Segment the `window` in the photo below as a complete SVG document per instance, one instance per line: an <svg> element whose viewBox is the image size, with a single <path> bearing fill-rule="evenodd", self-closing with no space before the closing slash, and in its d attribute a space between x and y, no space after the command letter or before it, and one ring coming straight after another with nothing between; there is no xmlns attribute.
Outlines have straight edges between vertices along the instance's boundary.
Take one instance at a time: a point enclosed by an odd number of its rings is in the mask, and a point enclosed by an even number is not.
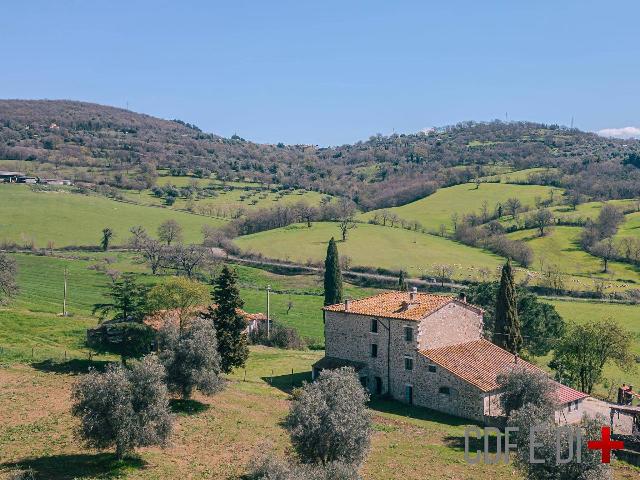
<svg viewBox="0 0 640 480"><path fill-rule="evenodd" d="M410 342L414 341L413 340L413 328L411 327L404 327L404 333L405 341Z"/></svg>
<svg viewBox="0 0 640 480"><path fill-rule="evenodd" d="M367 377L365 376L361 377L360 378L360 382L362 386L366 389L367 387Z"/></svg>
<svg viewBox="0 0 640 480"><path fill-rule="evenodd" d="M378 345L376 344L371 344L371 357L376 358L378 355Z"/></svg>
<svg viewBox="0 0 640 480"><path fill-rule="evenodd" d="M404 358L405 370L413 370L413 358L407 356Z"/></svg>
<svg viewBox="0 0 640 480"><path fill-rule="evenodd" d="M371 322L371 327L370 329L371 333L378 333L378 320L376 319L372 319Z"/></svg>
<svg viewBox="0 0 640 480"><path fill-rule="evenodd" d="M439 393L442 394L446 395L450 395L450 388L448 387L440 387L439 389Z"/></svg>
<svg viewBox="0 0 640 480"><path fill-rule="evenodd" d="M436 373L436 365L428 365L428 372L432 373Z"/></svg>

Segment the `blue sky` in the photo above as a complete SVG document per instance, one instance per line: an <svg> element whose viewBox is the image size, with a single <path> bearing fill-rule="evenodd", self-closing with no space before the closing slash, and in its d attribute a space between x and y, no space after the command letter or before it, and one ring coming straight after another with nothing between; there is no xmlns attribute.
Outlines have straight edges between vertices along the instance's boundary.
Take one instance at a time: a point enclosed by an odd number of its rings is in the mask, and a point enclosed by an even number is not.
<svg viewBox="0 0 640 480"><path fill-rule="evenodd" d="M604 128L640 127L640 43L637 38L640 1L549 1L305 1L157 1L7 0L0 7L0 98L68 98L131 108L135 111L193 122L207 131L229 136L235 133L255 141L334 145L365 139L374 133L408 132L469 120L511 119L569 124L573 115L577 128L596 131Z"/></svg>

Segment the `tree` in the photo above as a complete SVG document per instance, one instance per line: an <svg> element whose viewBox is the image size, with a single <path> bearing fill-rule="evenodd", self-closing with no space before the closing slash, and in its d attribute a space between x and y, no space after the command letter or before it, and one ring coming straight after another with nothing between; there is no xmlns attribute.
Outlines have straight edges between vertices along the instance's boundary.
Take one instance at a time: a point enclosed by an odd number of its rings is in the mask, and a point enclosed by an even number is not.
<svg viewBox="0 0 640 480"><path fill-rule="evenodd" d="M336 243L333 237L332 237L328 244L325 262L324 281L324 306L341 303L343 299L343 294L342 277L340 267L339 256Z"/></svg>
<svg viewBox="0 0 640 480"><path fill-rule="evenodd" d="M101 352L107 352L120 355L123 363L129 358L137 358L149 352L155 336L153 330L142 322L145 316L149 313L148 302L148 287L138 284L132 274L124 274L121 278L113 281L107 295L112 301L94 305L93 313L98 314L103 324L86 340L89 346ZM103 321L110 315L113 317L107 322Z"/></svg>
<svg viewBox="0 0 640 480"><path fill-rule="evenodd" d="M140 252L142 257L151 269L153 275L157 274L158 270L169 262L169 257L167 249L158 241L151 238L147 238L139 244Z"/></svg>
<svg viewBox="0 0 640 480"><path fill-rule="evenodd" d="M443 264L438 264L433 267L436 278L440 280L442 288L444 287L444 283L450 280L454 270L451 265Z"/></svg>
<svg viewBox="0 0 640 480"><path fill-rule="evenodd" d="M369 448L372 428L371 415L366 406L368 395L361 385L352 368L342 368L335 370L324 370L316 381L306 385L296 393L286 420L286 426L290 433L293 446L302 462L306 463L326 465L330 462L340 461L348 464L357 465L362 463Z"/></svg>
<svg viewBox="0 0 640 480"><path fill-rule="evenodd" d="M512 216L515 219L522 205L519 199L514 197L515 198L509 198L506 202L506 209Z"/></svg>
<svg viewBox="0 0 640 480"><path fill-rule="evenodd" d="M532 219L535 225L539 232L540 237L544 236L545 232L545 228L553 224L554 218L552 214L547 208L537 210L533 215Z"/></svg>
<svg viewBox="0 0 640 480"><path fill-rule="evenodd" d="M237 284L237 274L225 264L214 284L213 299L215 306L209 308L204 317L212 321L217 333L218 351L221 357L221 371L228 374L236 367L243 367L249 354L247 345L246 326L246 320L238 311L245 305L241 298Z"/></svg>
<svg viewBox="0 0 640 480"><path fill-rule="evenodd" d="M608 266L609 262L616 257L617 253L617 249L614 243L612 238L607 238L603 240L598 242L590 248L590 252L594 255L599 257L602 259L603 267L603 273L608 273Z"/></svg>
<svg viewBox="0 0 640 480"><path fill-rule="evenodd" d="M170 413L168 392L164 382L165 370L155 356L147 356L142 361L133 363L129 369L121 365L109 365L104 373L93 371L83 376L74 384L72 396L73 400L72 414L80 418L79 434L89 446L101 449L115 447L118 460L130 454L138 447L156 445L165 445L172 431L173 417Z"/></svg>
<svg viewBox="0 0 640 480"><path fill-rule="evenodd" d="M0 305L3 304L13 297L20 291L16 280L17 272L17 262L5 253L0 252Z"/></svg>
<svg viewBox="0 0 640 480"><path fill-rule="evenodd" d="M179 310L179 328L182 329L184 321L193 313L190 311L193 307L207 304L210 298L209 290L207 286L197 281L182 277L173 277L168 280L155 286L149 291L148 298L148 307L150 311L177 309Z"/></svg>
<svg viewBox="0 0 640 480"><path fill-rule="evenodd" d="M354 220L356 209L355 204L351 201L345 198L341 198L338 203L337 218L338 222L338 226L341 231L342 241L346 241L347 237L348 230L355 228L357 225Z"/></svg>
<svg viewBox="0 0 640 480"><path fill-rule="evenodd" d="M398 282L398 290L403 291L407 291L408 287L406 279L406 275L404 271L402 270L401 270L399 275Z"/></svg>
<svg viewBox="0 0 640 480"><path fill-rule="evenodd" d="M591 394L595 384L601 380L604 367L611 362L626 371L633 365L633 357L631 352L632 334L611 319L607 321L593 322L580 325L573 325L559 341L554 351L554 356L550 366L555 370L558 380L575 386L585 393Z"/></svg>
<svg viewBox="0 0 640 480"><path fill-rule="evenodd" d="M513 370L499 374L497 377L497 382L501 393L500 398L500 406L508 419L514 411L526 406L531 405L543 408L551 414L556 410L555 388L549 378L541 371L535 371L516 366Z"/></svg>
<svg viewBox="0 0 640 480"><path fill-rule="evenodd" d="M561 337L565 331L565 323L553 305L539 301L537 296L524 288L517 288L516 295L518 301L517 308L523 339L523 347L530 355L543 356L549 353L555 344L555 340ZM485 333L492 333L495 329L495 314L497 293L499 285L497 282L485 283L470 286L465 292L470 303L480 306L485 310L484 317Z"/></svg>
<svg viewBox="0 0 640 480"><path fill-rule="evenodd" d="M515 354L519 352L522 344L522 339L517 309L517 300L512 267L509 260L502 268L500 285L497 292L494 337L494 343Z"/></svg>
<svg viewBox="0 0 640 480"><path fill-rule="evenodd" d="M613 479L610 465L601 463L601 452L597 450L590 450L587 444L590 439L600 438L602 426L608 424L608 419L601 415L595 417L583 416L578 426L581 435L570 435L559 430L553 414L543 407L529 405L528 407L517 410L510 420L508 427L515 427L509 442L517 445L514 461L515 467L529 480L609 480ZM538 462L531 462L531 451ZM569 460L565 463L558 462L558 458ZM577 450L581 452L580 458L576 454ZM534 426L536 431L531 433ZM533 439L536 444L532 444Z"/></svg>
<svg viewBox="0 0 640 480"><path fill-rule="evenodd" d="M625 219L624 215L620 209L610 204L605 204L601 209L597 219L597 223L601 239L615 235L619 226L623 223Z"/></svg>
<svg viewBox="0 0 640 480"><path fill-rule="evenodd" d="M140 225L137 225L130 228L129 231L131 234L128 244L131 248L137 251L140 251L142 244L149 239L149 237L144 227Z"/></svg>
<svg viewBox="0 0 640 480"><path fill-rule="evenodd" d="M182 228L178 222L172 219L169 219L162 223L158 228L158 238L169 246L173 243L180 243L182 240Z"/></svg>
<svg viewBox="0 0 640 480"><path fill-rule="evenodd" d="M144 317L149 313L148 302L148 296L149 288L145 285L137 283L134 275L130 273L125 273L117 280L113 281L109 288L107 295L112 302L95 304L93 310L93 314L98 313L101 319L105 319L107 315L112 314L111 322L132 322L141 323Z"/></svg>
<svg viewBox="0 0 640 480"><path fill-rule="evenodd" d="M169 258L174 268L178 271L182 271L187 277L192 278L198 269L204 265L207 259L207 250L198 245L186 245L177 244L165 253Z"/></svg>
<svg viewBox="0 0 640 480"><path fill-rule="evenodd" d="M100 241L100 245L103 251L107 251L110 245L110 243L114 235L114 233L111 228L107 227L105 227L102 231L102 236Z"/></svg>
<svg viewBox="0 0 640 480"><path fill-rule="evenodd" d="M180 394L184 399L188 399L196 389L205 394L210 395L222 389L223 381L220 377L221 367L221 362L217 347L216 331L211 322L200 318L196 318L183 328L170 324L163 326L159 333L158 345L160 350L159 357L166 370L166 379L169 390Z"/></svg>

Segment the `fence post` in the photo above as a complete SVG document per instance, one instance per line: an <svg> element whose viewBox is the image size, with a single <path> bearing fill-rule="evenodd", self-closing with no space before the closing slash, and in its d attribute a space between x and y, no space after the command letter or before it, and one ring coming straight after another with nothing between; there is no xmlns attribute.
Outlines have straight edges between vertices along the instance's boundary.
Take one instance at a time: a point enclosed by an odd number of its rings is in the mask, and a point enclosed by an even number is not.
<svg viewBox="0 0 640 480"><path fill-rule="evenodd" d="M270 384L273 385L274 370L272 368L271 373L271 375Z"/></svg>
<svg viewBox="0 0 640 480"><path fill-rule="evenodd" d="M291 387L293 387L294 383L294 370L292 367L291 372Z"/></svg>
<svg viewBox="0 0 640 480"><path fill-rule="evenodd" d="M32 352L31 356L33 360L34 357L34 347L32 347L32 351L31 354Z"/></svg>
<svg viewBox="0 0 640 480"><path fill-rule="evenodd" d="M245 366L244 371L244 375L243 382L246 382L246 375L247 371Z"/></svg>
<svg viewBox="0 0 640 480"><path fill-rule="evenodd" d="M67 360L67 352L65 349L64 354L64 359L66 363Z"/></svg>

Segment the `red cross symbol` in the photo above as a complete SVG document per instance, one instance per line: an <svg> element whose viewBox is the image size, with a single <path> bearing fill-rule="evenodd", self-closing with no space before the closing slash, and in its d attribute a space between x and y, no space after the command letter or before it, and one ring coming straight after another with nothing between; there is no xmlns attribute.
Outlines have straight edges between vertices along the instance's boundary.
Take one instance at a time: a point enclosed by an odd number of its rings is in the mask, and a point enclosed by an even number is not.
<svg viewBox="0 0 640 480"><path fill-rule="evenodd" d="M622 441L610 441L610 427L602 427L601 432L601 439L594 441L589 441L587 445L590 450L602 450L601 455L601 463L610 463L611 450L615 450L624 448L624 445Z"/></svg>

